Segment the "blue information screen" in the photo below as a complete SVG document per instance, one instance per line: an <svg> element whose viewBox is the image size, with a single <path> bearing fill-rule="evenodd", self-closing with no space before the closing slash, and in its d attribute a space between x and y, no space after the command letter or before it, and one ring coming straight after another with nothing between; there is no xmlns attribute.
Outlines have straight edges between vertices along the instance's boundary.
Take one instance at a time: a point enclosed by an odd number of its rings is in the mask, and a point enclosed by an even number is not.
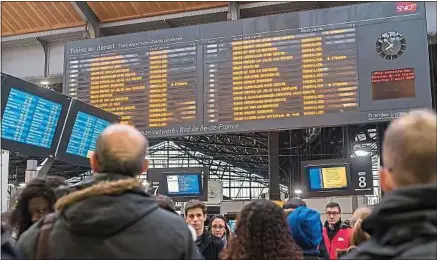
<svg viewBox="0 0 437 260"><path fill-rule="evenodd" d="M1 137L13 141L45 148L51 148L55 132L60 116L62 109L62 104L13 88L11 88L6 104L1 124Z"/></svg>
<svg viewBox="0 0 437 260"><path fill-rule="evenodd" d="M70 154L90 158L90 152L95 151L96 142L98 137L103 130L112 123L92 115L79 111L74 122L72 133L67 147L67 153Z"/></svg>
<svg viewBox="0 0 437 260"><path fill-rule="evenodd" d="M176 175L167 175L168 194L171 195L200 195L200 182L199 175L183 175L180 174Z"/></svg>

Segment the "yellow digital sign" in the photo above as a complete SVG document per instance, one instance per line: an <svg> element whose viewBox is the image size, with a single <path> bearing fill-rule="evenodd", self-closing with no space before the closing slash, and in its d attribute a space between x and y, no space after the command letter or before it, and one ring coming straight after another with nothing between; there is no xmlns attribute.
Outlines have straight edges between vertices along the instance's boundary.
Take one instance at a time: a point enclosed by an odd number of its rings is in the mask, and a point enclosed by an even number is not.
<svg viewBox="0 0 437 260"><path fill-rule="evenodd" d="M331 167L327 168L322 168L323 184L323 188L327 189L336 188L342 188L347 186L347 182L346 167Z"/></svg>

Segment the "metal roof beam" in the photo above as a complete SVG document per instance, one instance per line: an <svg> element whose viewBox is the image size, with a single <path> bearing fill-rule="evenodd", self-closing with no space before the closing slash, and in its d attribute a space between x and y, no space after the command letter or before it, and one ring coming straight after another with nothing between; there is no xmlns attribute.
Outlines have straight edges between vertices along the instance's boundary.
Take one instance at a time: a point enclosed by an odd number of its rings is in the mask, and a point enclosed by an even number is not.
<svg viewBox="0 0 437 260"><path fill-rule="evenodd" d="M219 7L217 8L211 8L207 9L184 12L162 15L132 19L113 22L106 23L102 23L100 27L102 32L109 35L113 35L143 31L169 28L170 27L177 27L208 22L221 21L226 21L226 15L228 12L228 7Z"/></svg>
<svg viewBox="0 0 437 260"><path fill-rule="evenodd" d="M230 1L232 2L228 2L229 11L228 14L228 19L231 20L236 20L240 19L240 11L238 2L234 1Z"/></svg>
<svg viewBox="0 0 437 260"><path fill-rule="evenodd" d="M39 32L16 35L1 37L2 49L5 48L12 47L29 45L38 44L37 38L45 41L50 42L66 41L74 39L83 38L83 34L87 31L86 30L85 26L80 26L74 27L69 28L52 30Z"/></svg>
<svg viewBox="0 0 437 260"><path fill-rule="evenodd" d="M107 28L124 26L129 25L140 24L144 24L161 21L171 20L179 18L191 17L195 16L206 15L223 12L224 13L228 11L228 7L224 7L220 8L214 8L185 12L171 14L155 16L140 18L125 20L115 22L105 23L101 24L101 28Z"/></svg>
<svg viewBox="0 0 437 260"><path fill-rule="evenodd" d="M100 22L97 16L85 1L75 1L70 3L72 4L72 5L76 11L87 24L87 30L89 34L89 37L92 38L100 37Z"/></svg>

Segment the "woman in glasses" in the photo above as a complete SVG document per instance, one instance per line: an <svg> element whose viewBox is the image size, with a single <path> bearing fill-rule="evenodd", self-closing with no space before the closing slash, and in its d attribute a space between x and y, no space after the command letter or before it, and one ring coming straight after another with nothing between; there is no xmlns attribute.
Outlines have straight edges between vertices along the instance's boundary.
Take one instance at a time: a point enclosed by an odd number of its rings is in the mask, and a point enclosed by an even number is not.
<svg viewBox="0 0 437 260"><path fill-rule="evenodd" d="M43 179L34 179L29 182L26 185L20 193L16 204L12 212L10 224L13 229L14 238L18 239L25 231L44 216L54 211L54 205L56 201L56 197L54 191L49 186L47 181Z"/></svg>
<svg viewBox="0 0 437 260"><path fill-rule="evenodd" d="M231 235L230 230L227 224L226 223L226 219L224 216L220 215L216 215L211 218L210 223L208 229L211 234L216 237L221 239L225 249L226 247Z"/></svg>

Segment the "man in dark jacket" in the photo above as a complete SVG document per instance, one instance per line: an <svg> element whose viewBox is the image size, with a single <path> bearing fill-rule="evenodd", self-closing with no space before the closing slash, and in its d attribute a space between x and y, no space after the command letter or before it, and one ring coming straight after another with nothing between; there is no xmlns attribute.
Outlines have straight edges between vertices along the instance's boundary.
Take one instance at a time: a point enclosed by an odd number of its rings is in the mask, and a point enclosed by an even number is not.
<svg viewBox="0 0 437 260"><path fill-rule="evenodd" d="M193 227L197 234L196 245L198 246L199 250L203 256L207 260L219 260L219 255L224 246L221 240L213 236L207 232L205 228L206 212L206 208L205 204L201 201L197 200L191 200L186 203L185 212L186 222Z"/></svg>
<svg viewBox="0 0 437 260"><path fill-rule="evenodd" d="M135 128L125 125L112 125L105 129L98 138L95 151L90 160L91 167L96 173L89 179L70 188L71 192L58 200L56 204L57 214L54 224L49 235L46 259L202 259L193 241L188 227L180 217L165 210L159 208L155 200L147 194L140 180L136 176L146 170L148 165L145 156L147 148L147 141ZM18 247L23 256L28 259L35 259L37 248L37 243L41 225L41 221L34 225L19 238Z"/></svg>
<svg viewBox="0 0 437 260"><path fill-rule="evenodd" d="M370 216L363 222L362 229L372 236L369 241L363 244L342 259L437 259L437 202L436 198L437 190L437 167L436 163L437 153L436 143L437 125L436 115L430 111L414 111L408 115L393 121L386 131L383 146L383 158L384 166L380 171L380 184L382 189L387 192L379 205L375 208Z"/></svg>

